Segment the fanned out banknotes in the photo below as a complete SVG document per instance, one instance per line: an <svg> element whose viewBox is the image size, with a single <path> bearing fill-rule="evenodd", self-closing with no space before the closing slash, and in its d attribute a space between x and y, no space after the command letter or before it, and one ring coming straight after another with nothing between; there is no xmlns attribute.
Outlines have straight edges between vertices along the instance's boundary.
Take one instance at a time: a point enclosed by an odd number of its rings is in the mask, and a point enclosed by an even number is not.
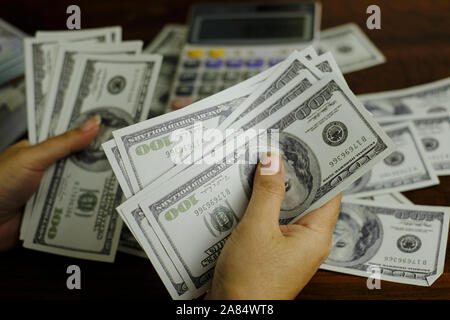
<svg viewBox="0 0 450 320"><path fill-rule="evenodd" d="M210 140L209 130L244 132L275 132L278 138L278 152L284 157L286 194L280 213L280 224L292 223L341 192L345 195L334 233L332 253L320 268L365 277L377 267L383 280L425 286L431 285L443 271L450 213L447 207L416 206L399 192L437 185L439 176L450 174L450 152L449 79L407 89L355 97L346 83L341 71L349 72L381 63L385 59L357 27L349 24L324 31L318 53L311 47L295 52L274 67L234 86L174 112L163 114L179 53L186 37L186 27L177 25L167 25L141 55L141 41L121 41L121 27L115 27L78 31L42 31L24 41L28 125L30 142L37 143L79 125L92 116L101 117L101 129L98 137L84 150L59 161L47 171L36 194L27 204L21 229L21 236L27 248L79 258L112 262L117 250L148 258L151 262L173 299L193 299L208 291L219 254L230 234L241 218L251 195L253 174L256 163L263 153L252 151L250 144L256 137L229 145L225 140ZM178 149L173 138L180 131L190 135L189 143ZM220 145L226 151L218 157ZM235 163L250 158L257 161Z"/></svg>
<svg viewBox="0 0 450 320"><path fill-rule="evenodd" d="M100 132L86 149L59 161L46 172L34 197L27 203L21 229L21 236L25 247L46 252L101 261L114 261L123 223L114 210L122 201L122 193L101 147L102 143L112 138L111 131L147 119L162 61L161 55L141 54L143 41L121 41L121 27L110 27L98 29L75 31L37 32L35 37L24 39L29 141L34 144L78 126L95 115L101 122Z"/></svg>
<svg viewBox="0 0 450 320"><path fill-rule="evenodd" d="M217 146L207 145L195 156L195 150L201 143L202 136L193 139L183 155L192 162L173 163L171 156L174 152L173 131L183 129L195 136L200 122L204 129L277 129L279 134L279 150L285 160L287 189L280 213L280 224L291 223L323 204L339 192L347 194L333 240L333 252L322 268L368 277L369 266L379 266L384 280L429 286L442 272L448 228L448 212L447 208L414 206L398 192L438 184L436 172L421 140L421 131L416 122L391 123L380 127L347 86L331 53L319 55L311 48L294 53L276 66L231 88L174 112L114 131L114 139L102 144L108 159L127 199L117 210L149 258L174 299L194 298L204 293L209 287L216 261L226 240L241 218L251 194L252 176L256 165L249 163L228 163L225 156L214 163L200 162L217 150ZM248 154L248 144L243 143L233 148L232 155L238 159Z"/></svg>

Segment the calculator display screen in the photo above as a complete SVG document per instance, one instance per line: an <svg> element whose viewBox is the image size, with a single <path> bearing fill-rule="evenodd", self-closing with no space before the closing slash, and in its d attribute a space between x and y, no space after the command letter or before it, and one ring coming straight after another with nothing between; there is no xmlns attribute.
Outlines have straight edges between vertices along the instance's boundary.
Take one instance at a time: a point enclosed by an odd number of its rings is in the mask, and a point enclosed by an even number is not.
<svg viewBox="0 0 450 320"><path fill-rule="evenodd" d="M286 13L281 16L272 14L244 15L237 14L225 16L206 15L198 18L192 23L191 43L217 44L240 44L244 45L259 44L288 43L294 43L311 41L313 37L313 17L303 12L299 13Z"/></svg>

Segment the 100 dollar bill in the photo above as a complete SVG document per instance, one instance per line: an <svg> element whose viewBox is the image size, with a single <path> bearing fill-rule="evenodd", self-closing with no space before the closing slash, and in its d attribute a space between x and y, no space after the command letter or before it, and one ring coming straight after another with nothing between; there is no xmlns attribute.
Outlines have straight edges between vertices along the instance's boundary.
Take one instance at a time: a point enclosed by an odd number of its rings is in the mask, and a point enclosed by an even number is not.
<svg viewBox="0 0 450 320"><path fill-rule="evenodd" d="M439 180L426 156L424 149L415 129L413 125L409 123L400 123L389 126L383 127L387 133L395 143L397 150L390 155L345 190L344 196L355 198L397 191L398 192L411 190L439 184Z"/></svg>
<svg viewBox="0 0 450 320"><path fill-rule="evenodd" d="M376 163L392 152L393 144L349 90L336 76L329 76L318 82L284 107L257 125L256 129L262 128L279 130L280 140L280 150L285 160L285 179L290 188L286 192L280 215L280 223L292 223L312 210L321 206L366 172ZM251 192L252 177L256 164L240 165L227 163L224 159L213 165L204 164L192 167L156 189L148 190L144 200L139 204L166 250L188 286L204 291L208 288L218 256L232 229L236 226L247 206ZM242 155L247 152L244 145L234 152ZM343 154L342 159L334 161L335 157Z"/></svg>
<svg viewBox="0 0 450 320"><path fill-rule="evenodd" d="M74 81L76 85L63 108L61 121L56 133L79 126L85 121L95 115L101 116L101 126L97 136L86 149L59 161L46 172L38 191L32 217L25 239L24 247L58 254L103 261L113 261L119 238L122 222L114 211L122 200L122 193L101 148L102 143L111 138L112 130L143 120L147 115L161 62L161 56L144 55L146 56L81 56L76 67L81 70Z"/></svg>
<svg viewBox="0 0 450 320"><path fill-rule="evenodd" d="M341 211L334 230L332 252L320 268L333 271L367 277L373 275L375 268L382 280L424 286L429 286L441 275L443 271L448 233L450 212L446 207L402 205L389 204L381 205L377 202L357 200L344 200L341 205Z"/></svg>

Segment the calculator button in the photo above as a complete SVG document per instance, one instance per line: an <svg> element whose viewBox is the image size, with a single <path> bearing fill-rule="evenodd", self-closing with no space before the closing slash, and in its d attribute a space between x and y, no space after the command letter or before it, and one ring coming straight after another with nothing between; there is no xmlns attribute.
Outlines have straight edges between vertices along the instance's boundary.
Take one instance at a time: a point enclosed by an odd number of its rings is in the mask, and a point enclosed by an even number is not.
<svg viewBox="0 0 450 320"><path fill-rule="evenodd" d="M219 73L217 72L204 72L203 77L202 75L202 80L206 82L209 81L216 81L218 79L219 75Z"/></svg>
<svg viewBox="0 0 450 320"><path fill-rule="evenodd" d="M181 98L179 97L174 99L171 106L172 110L177 110L182 108L192 103L193 102L191 98Z"/></svg>
<svg viewBox="0 0 450 320"><path fill-rule="evenodd" d="M283 58L279 58L277 59L273 59L269 60L269 66L273 66L284 60Z"/></svg>
<svg viewBox="0 0 450 320"><path fill-rule="evenodd" d="M239 59L232 59L234 60L229 60L226 62L226 66L230 68L238 68L242 67L243 63L243 60Z"/></svg>
<svg viewBox="0 0 450 320"><path fill-rule="evenodd" d="M204 51L200 49L192 49L194 50L189 50L187 53L190 58L197 59L202 57L204 53Z"/></svg>
<svg viewBox="0 0 450 320"><path fill-rule="evenodd" d="M234 82L239 80L240 74L239 72L224 72L223 76L223 80L227 82Z"/></svg>
<svg viewBox="0 0 450 320"><path fill-rule="evenodd" d="M195 81L196 77L197 77L197 73L191 72L185 72L180 74L179 79L180 82L190 82Z"/></svg>
<svg viewBox="0 0 450 320"><path fill-rule="evenodd" d="M212 60L207 60L206 63L206 67L209 68L220 68L223 64L223 60L218 59L214 59Z"/></svg>
<svg viewBox="0 0 450 320"><path fill-rule="evenodd" d="M203 85L199 87L198 94L202 96L205 95L209 95L213 93L217 90L215 85Z"/></svg>
<svg viewBox="0 0 450 320"><path fill-rule="evenodd" d="M259 68L263 66L264 62L262 59L252 59L247 61L247 67L252 68Z"/></svg>
<svg viewBox="0 0 450 320"><path fill-rule="evenodd" d="M177 87L176 91L176 95L183 96L191 95L194 89L194 87L192 86L185 85L181 85Z"/></svg>
<svg viewBox="0 0 450 320"><path fill-rule="evenodd" d="M213 58L220 58L224 56L225 54L225 50L220 48L215 48L217 49L213 49L209 51L209 56Z"/></svg>
<svg viewBox="0 0 450 320"><path fill-rule="evenodd" d="M186 60L183 65L184 65L185 68L193 69L194 68L198 68L200 65L200 61L198 60Z"/></svg>

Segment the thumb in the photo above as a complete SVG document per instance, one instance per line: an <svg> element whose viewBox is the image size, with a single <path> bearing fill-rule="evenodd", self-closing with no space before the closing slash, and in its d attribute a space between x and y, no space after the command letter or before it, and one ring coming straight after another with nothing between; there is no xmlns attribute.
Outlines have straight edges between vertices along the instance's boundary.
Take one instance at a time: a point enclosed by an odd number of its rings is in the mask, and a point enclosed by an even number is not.
<svg viewBox="0 0 450 320"><path fill-rule="evenodd" d="M100 116L96 115L85 122L79 127L71 130L40 143L29 148L27 157L30 163L33 163L33 167L37 170L44 170L63 157L67 156L73 152L78 151L84 148L94 139L98 132L101 121Z"/></svg>
<svg viewBox="0 0 450 320"><path fill-rule="evenodd" d="M263 158L257 167L255 174L252 194L244 219L267 230L273 229L279 231L279 216L282 202L285 194L284 177L284 167L282 157L277 154L269 153L263 157Z"/></svg>

